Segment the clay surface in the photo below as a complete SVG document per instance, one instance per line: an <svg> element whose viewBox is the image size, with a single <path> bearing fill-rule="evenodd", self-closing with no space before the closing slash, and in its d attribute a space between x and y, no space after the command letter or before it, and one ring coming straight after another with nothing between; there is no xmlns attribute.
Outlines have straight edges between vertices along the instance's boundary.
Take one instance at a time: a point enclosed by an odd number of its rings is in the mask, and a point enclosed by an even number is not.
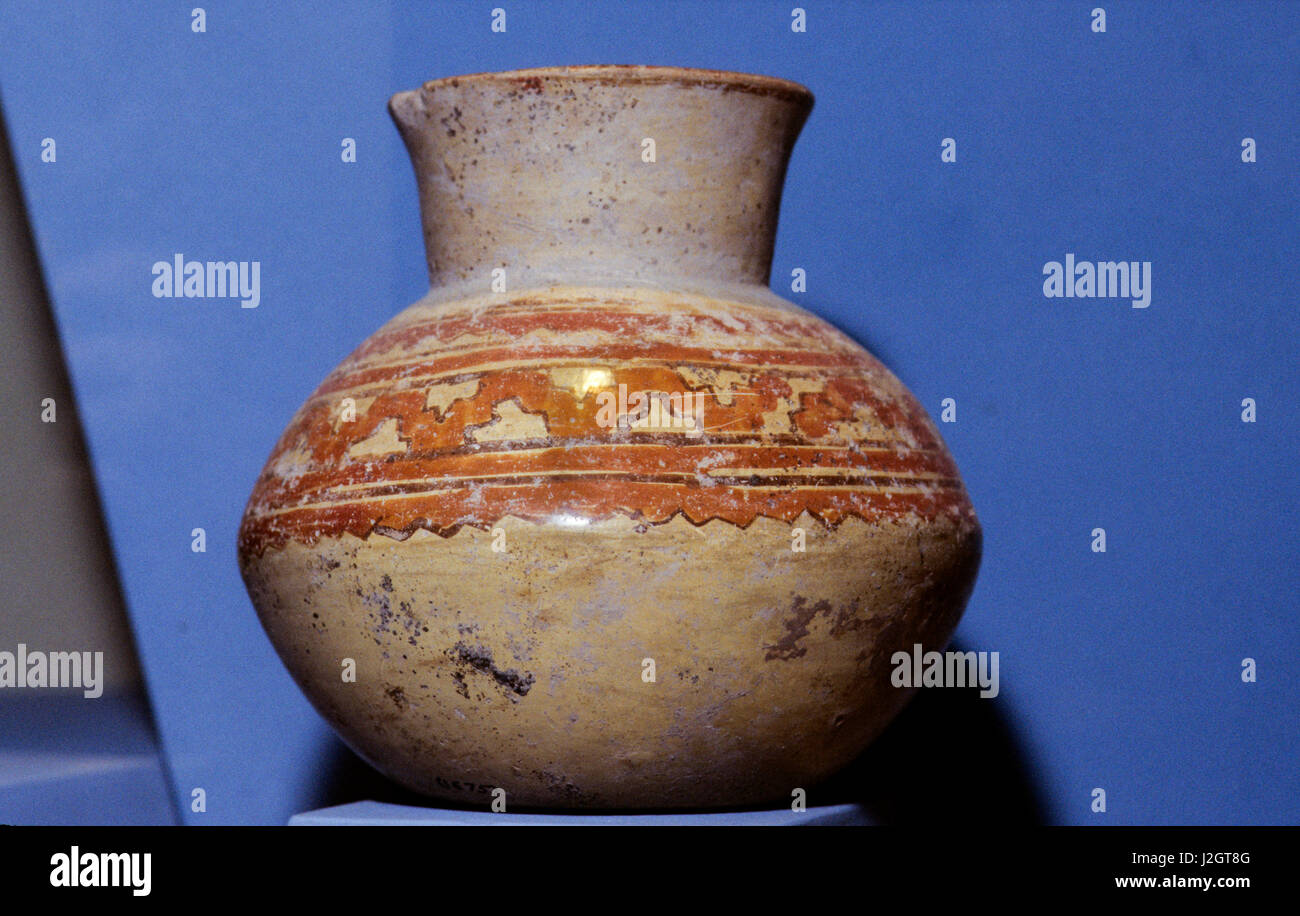
<svg viewBox="0 0 1300 916"><path fill-rule="evenodd" d="M812 102L805 89L776 79L664 68L564 68L439 80L390 103L415 161L433 289L360 346L319 387L290 423L254 488L239 535L241 570L267 632L304 692L351 746L395 780L429 795L485 806L499 787L512 806L713 807L788 799L856 757L908 698L889 682L894 651L946 645L976 579L981 531L952 460L926 412L887 369L843 333L766 290L780 189L790 149ZM645 160L643 138L655 139L655 161Z"/></svg>

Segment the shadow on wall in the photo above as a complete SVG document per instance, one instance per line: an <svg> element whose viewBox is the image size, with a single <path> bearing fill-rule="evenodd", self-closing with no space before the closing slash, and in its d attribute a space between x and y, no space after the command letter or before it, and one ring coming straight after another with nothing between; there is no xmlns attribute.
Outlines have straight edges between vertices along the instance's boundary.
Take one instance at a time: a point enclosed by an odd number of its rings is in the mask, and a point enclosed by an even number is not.
<svg viewBox="0 0 1300 916"><path fill-rule="evenodd" d="M1041 825L1052 821L1020 740L1004 712L1006 706L994 700L981 698L979 687L918 690L911 701L876 741L859 758L816 793L830 792L839 801L854 801L864 806L879 824L908 824L963 821L1004 825ZM965 652L964 647L954 644L949 649Z"/></svg>
<svg viewBox="0 0 1300 916"><path fill-rule="evenodd" d="M997 702L979 697L979 688L920 689L891 725L855 762L809 795L811 804L859 803L877 824L909 824L964 821L982 823L993 820L1002 825L1039 825L1050 819L1016 735ZM460 807L413 794L382 776L337 740L326 752L319 769L324 775L323 807L365 800L420 807Z"/></svg>

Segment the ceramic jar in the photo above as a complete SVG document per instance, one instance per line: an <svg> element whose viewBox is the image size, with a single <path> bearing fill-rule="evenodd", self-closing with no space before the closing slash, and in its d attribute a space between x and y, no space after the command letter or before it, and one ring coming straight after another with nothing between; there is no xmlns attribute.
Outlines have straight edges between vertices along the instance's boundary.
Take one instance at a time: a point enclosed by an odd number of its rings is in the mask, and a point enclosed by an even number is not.
<svg viewBox="0 0 1300 916"><path fill-rule="evenodd" d="M389 106L415 165L431 291L365 340L307 399L272 452L248 503L238 540L242 574L267 633L302 690L352 748L402 785L453 802L486 806L499 788L510 806L606 808L704 807L787 802L858 755L908 699L889 679L893 652L947 644L975 581L981 532L956 468L930 418L903 385L865 349L820 319L767 289L784 170L813 98L804 87L777 78L674 68L594 66L442 78L395 96Z"/></svg>

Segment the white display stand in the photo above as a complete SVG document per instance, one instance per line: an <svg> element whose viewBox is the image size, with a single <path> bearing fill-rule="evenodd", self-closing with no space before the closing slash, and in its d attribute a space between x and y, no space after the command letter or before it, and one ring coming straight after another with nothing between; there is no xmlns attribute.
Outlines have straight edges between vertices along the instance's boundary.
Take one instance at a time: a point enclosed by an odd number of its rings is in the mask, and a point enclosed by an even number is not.
<svg viewBox="0 0 1300 916"><path fill-rule="evenodd" d="M803 812L779 810L639 814L631 813L600 814L496 813L485 811L417 807L368 801L363 801L302 813L291 817L290 826L678 826L866 826L874 824L864 808L850 804L809 808Z"/></svg>

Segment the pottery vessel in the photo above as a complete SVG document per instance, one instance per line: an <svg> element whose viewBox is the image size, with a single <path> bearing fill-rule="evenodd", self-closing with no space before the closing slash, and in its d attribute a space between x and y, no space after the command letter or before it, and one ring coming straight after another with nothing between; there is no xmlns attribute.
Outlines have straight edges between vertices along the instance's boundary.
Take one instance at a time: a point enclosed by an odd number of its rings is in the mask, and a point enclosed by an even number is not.
<svg viewBox="0 0 1300 916"><path fill-rule="evenodd" d="M780 194L791 149L813 103L806 88L777 78L672 68L593 66L442 78L393 97L389 107L415 164L431 290L358 347L305 402L274 449L251 495L238 539L242 574L266 631L303 692L352 748L395 781L430 796L481 806L501 795L512 806L611 808L714 807L788 801L859 755L909 698L891 682L893 652L946 645L972 588L979 561L981 531L953 461L925 410L884 366L847 336L767 289Z"/></svg>

